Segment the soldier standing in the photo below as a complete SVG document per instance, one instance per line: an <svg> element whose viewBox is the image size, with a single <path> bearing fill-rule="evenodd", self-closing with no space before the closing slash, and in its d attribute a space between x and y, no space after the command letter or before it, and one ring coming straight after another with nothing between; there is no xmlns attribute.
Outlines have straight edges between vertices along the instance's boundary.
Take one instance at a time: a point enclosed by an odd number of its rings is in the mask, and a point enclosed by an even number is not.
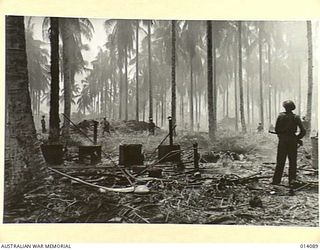
<svg viewBox="0 0 320 250"><path fill-rule="evenodd" d="M155 123L154 123L152 118L150 116L149 121L148 127L149 131L149 135L154 135L155 133Z"/></svg>
<svg viewBox="0 0 320 250"><path fill-rule="evenodd" d="M276 185L280 184L286 160L287 156L289 160L289 184L292 188L296 181L297 155L297 146L299 142L306 135L306 131L302 124L300 117L292 112L295 108L295 104L289 100L282 103L284 108L285 108L285 112L280 113L278 117L276 122L275 131L279 139L277 153L277 162L274 175L273 177L272 184ZM300 132L296 136L297 127L299 127Z"/></svg>
<svg viewBox="0 0 320 250"><path fill-rule="evenodd" d="M102 133L104 136L104 132L107 132L110 136L110 124L106 119L106 117L104 117L103 120L103 129Z"/></svg>
<svg viewBox="0 0 320 250"><path fill-rule="evenodd" d="M46 124L45 117L43 114L41 121L42 133L46 133L47 129L46 131Z"/></svg>
<svg viewBox="0 0 320 250"><path fill-rule="evenodd" d="M261 122L260 122L257 128L257 132L260 133L262 133L264 128L263 127Z"/></svg>

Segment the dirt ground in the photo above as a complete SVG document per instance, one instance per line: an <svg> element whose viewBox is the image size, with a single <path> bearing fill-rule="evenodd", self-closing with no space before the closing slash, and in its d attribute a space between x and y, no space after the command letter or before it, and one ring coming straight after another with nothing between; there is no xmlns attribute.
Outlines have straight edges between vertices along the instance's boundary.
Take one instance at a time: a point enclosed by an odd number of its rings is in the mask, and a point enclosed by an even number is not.
<svg viewBox="0 0 320 250"><path fill-rule="evenodd" d="M92 145L90 141L76 131L72 133L72 143L69 143L67 156L63 165L50 165L45 185L40 185L24 194L19 200L8 202L4 215L4 222L11 223L96 223L162 223L250 225L319 226L318 173L311 165L311 147L309 142L299 149L298 166L298 177L301 185L294 190L289 190L288 183L287 166L280 186L270 185L275 165L277 137L269 134L258 134L238 135L233 132L219 131L217 140L212 143L208 142L207 134L178 131L174 144L181 144L183 165L168 163L157 163L157 147L168 132L157 129L155 136L149 136L146 131L127 131L115 129L103 136L99 129L98 144L102 146L102 160L97 165L78 163L78 144ZM147 171L137 176L131 167L118 167L119 144L137 144L142 144L145 160L144 165L152 169L162 169L162 176L150 177ZM193 146L194 141L199 143L200 162L199 169L193 169ZM109 191L105 188L119 188L120 192ZM89 129L86 134L92 139L92 133Z"/></svg>

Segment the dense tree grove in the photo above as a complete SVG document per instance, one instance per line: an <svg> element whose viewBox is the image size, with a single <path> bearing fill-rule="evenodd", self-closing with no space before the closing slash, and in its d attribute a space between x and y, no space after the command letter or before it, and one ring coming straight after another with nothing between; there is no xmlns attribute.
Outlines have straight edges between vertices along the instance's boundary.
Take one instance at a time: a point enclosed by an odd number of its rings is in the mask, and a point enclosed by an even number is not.
<svg viewBox="0 0 320 250"><path fill-rule="evenodd" d="M251 21L213 21L209 23L202 21L113 20L101 20L100 24L106 32L98 37L105 37L98 50L90 46L90 40L97 36L92 20L83 18L59 18L61 43L58 56L60 60L60 98L66 115L74 119L102 117L112 119L148 121L151 116L158 126L164 126L167 115L172 115L178 129L205 130L217 131L221 122L228 120L236 131L241 127L243 133L254 130L260 121L266 131L281 110L281 102L285 99L293 99L297 104L297 113L306 117L315 128L316 120L311 114L311 107L316 98L311 98L317 88L312 89L317 71L312 69L312 43L315 39L312 35L312 22ZM48 63L50 53L45 41L36 40L33 36L35 26L30 18L25 20L29 71L32 106L34 114L40 114L40 106L45 107L44 99L48 96L50 76ZM49 18L45 18L42 25L44 33L50 29ZM69 122L64 120L63 132L68 135ZM85 61L88 53L95 56L94 60ZM212 66L208 67L209 57L212 57ZM210 75L212 70L212 88Z"/></svg>

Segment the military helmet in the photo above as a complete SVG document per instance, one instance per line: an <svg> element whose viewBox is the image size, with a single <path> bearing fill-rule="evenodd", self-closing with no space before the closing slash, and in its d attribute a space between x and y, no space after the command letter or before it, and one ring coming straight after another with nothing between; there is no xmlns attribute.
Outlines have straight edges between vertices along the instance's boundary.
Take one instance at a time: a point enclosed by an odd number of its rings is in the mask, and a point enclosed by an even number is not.
<svg viewBox="0 0 320 250"><path fill-rule="evenodd" d="M289 100L283 102L283 106L286 110L290 110L291 111L295 109L296 107L293 101Z"/></svg>

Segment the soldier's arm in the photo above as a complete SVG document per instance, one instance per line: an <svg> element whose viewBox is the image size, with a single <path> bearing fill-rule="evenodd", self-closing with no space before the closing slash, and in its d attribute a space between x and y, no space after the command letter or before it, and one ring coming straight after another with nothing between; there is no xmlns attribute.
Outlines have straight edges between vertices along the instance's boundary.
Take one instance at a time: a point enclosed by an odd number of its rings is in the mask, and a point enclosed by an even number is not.
<svg viewBox="0 0 320 250"><path fill-rule="evenodd" d="M297 121L297 126L298 126L300 131L298 135L297 136L298 139L302 139L305 135L306 133L306 129L305 129L299 116L298 115L296 119Z"/></svg>
<svg viewBox="0 0 320 250"><path fill-rule="evenodd" d="M275 127L275 131L278 135L281 131L279 130L281 129L280 126L280 118L281 120L280 116L281 115L279 115L276 121Z"/></svg>

